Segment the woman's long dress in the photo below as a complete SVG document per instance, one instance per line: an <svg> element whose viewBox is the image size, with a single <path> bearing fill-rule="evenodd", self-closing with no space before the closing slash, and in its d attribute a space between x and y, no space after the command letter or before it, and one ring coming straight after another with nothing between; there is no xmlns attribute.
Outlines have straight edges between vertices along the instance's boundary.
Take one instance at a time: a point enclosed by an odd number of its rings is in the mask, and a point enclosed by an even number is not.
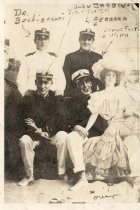
<svg viewBox="0 0 140 210"><path fill-rule="evenodd" d="M93 139L91 142L87 143L87 147L84 147L85 161L87 164L87 170L96 167L94 172L97 176L99 174L105 177L121 177L129 174L130 172L129 162L127 154L127 149L124 144L123 139L127 136L133 133L137 125L137 123L132 111L135 105L135 104L129 95L124 87L118 86L119 87L114 87L106 89L102 91L93 93L88 103L88 107L92 114L96 113L100 115L108 121L108 126L104 133L101 137L97 137L96 144ZM129 111L128 116L126 113ZM89 148L89 143L91 145ZM92 144L94 145L92 148Z"/></svg>

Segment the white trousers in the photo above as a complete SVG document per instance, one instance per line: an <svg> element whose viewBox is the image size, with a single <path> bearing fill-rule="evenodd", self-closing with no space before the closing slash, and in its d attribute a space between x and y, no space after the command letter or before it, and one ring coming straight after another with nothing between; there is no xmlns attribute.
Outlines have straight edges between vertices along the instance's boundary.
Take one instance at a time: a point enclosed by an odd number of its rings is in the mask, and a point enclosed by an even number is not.
<svg viewBox="0 0 140 210"><path fill-rule="evenodd" d="M91 155L94 147L97 142L99 141L100 137L96 137L86 138L85 139L78 134L78 133L74 131L70 133L69 133L67 137L67 146L69 153L71 159L74 167L74 173L76 173L80 171L84 171L85 169L85 164L89 162L90 158Z"/></svg>
<svg viewBox="0 0 140 210"><path fill-rule="evenodd" d="M85 169L84 157L84 153L90 145L91 143L93 147L93 144L92 139L93 138L84 140L78 133L74 131L70 133L69 134L63 131L59 131L56 135L52 137L53 141L52 140L51 144L56 145L57 151L58 170L58 174L61 175L61 174L65 174L68 154L69 152L69 155L74 167L73 169L74 173L76 173L80 171L84 171ZM21 154L25 169L27 176L33 176L33 171L34 153L34 148L41 142L37 141L33 141L30 136L26 135L23 135L20 140Z"/></svg>
<svg viewBox="0 0 140 210"><path fill-rule="evenodd" d="M38 141L33 141L33 139L28 135L23 135L20 139L20 144L22 160L24 164L25 170L28 177L29 177L33 176L34 158L35 153L34 150L36 146L40 144L40 142ZM57 149L57 153L58 169L58 174L60 175L65 173L66 169L66 165L67 149L66 141L67 133L63 131L61 131L56 134L56 135L52 137L52 141L51 144L55 145Z"/></svg>
<svg viewBox="0 0 140 210"><path fill-rule="evenodd" d="M84 171L85 169L85 167L83 155L83 146L84 142L83 138L76 132L74 131L70 133L69 133L67 137L67 146L69 153L70 157L74 167L73 171L75 172L73 173L76 173L80 171Z"/></svg>

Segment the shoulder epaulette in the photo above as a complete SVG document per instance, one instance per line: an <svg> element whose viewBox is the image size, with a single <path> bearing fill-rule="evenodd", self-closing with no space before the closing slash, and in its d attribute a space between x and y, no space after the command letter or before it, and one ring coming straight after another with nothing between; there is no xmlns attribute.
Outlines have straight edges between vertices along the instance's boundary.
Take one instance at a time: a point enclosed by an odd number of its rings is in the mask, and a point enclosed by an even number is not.
<svg viewBox="0 0 140 210"><path fill-rule="evenodd" d="M56 57L57 57L57 54L53 52L48 52L48 54L53 56Z"/></svg>
<svg viewBox="0 0 140 210"><path fill-rule="evenodd" d="M34 52L30 53L29 53L24 56L26 57L30 56L36 53Z"/></svg>

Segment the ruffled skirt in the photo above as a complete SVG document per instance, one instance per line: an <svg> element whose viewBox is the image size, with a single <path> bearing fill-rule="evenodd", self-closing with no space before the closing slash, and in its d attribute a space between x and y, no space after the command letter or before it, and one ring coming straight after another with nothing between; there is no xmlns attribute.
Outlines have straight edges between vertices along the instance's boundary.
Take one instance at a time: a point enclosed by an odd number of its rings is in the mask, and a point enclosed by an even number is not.
<svg viewBox="0 0 140 210"><path fill-rule="evenodd" d="M97 175L101 175L107 178L112 178L123 177L130 174L130 169L128 157L127 153L127 149L123 140L123 137L127 136L133 133L131 129L135 127L134 126L132 118L127 119L129 120L118 122L111 122L110 124L101 137L94 137L88 140L83 146L84 155L84 159L86 166L86 170L87 174L91 174L93 178L94 179Z"/></svg>

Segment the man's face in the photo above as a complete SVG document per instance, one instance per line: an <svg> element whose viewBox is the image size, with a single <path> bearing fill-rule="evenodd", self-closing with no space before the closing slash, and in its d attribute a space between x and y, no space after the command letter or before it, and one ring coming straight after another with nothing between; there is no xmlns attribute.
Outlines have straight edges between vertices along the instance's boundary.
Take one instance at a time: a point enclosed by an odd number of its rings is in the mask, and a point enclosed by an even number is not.
<svg viewBox="0 0 140 210"><path fill-rule="evenodd" d="M37 78L35 82L36 84L38 93L43 96L47 95L49 91L52 84L52 79L44 78L46 79L42 78Z"/></svg>
<svg viewBox="0 0 140 210"><path fill-rule="evenodd" d="M85 95L89 95L92 91L92 83L90 79L91 78L85 77L82 78L78 81L77 86L79 88L80 92L84 94Z"/></svg>
<svg viewBox="0 0 140 210"><path fill-rule="evenodd" d="M41 51L45 50L46 49L47 49L49 42L49 37L45 35L36 35L35 38L34 43L35 41L36 47L37 49Z"/></svg>
<svg viewBox="0 0 140 210"><path fill-rule="evenodd" d="M94 36L83 34L85 35L81 35L79 39L80 44L80 48L83 50L88 51L90 50L94 40L93 37Z"/></svg>

